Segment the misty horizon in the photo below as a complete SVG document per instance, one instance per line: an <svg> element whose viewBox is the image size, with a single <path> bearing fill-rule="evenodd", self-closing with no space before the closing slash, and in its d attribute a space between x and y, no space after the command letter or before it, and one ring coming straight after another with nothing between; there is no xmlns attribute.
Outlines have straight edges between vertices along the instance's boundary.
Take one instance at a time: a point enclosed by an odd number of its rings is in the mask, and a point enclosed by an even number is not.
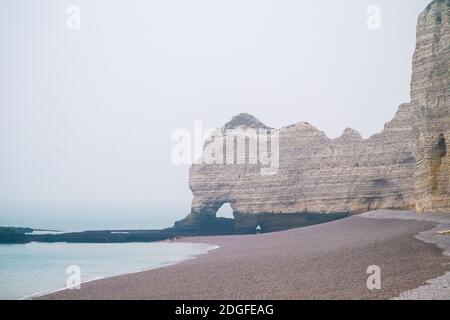
<svg viewBox="0 0 450 320"><path fill-rule="evenodd" d="M244 112L251 114L269 127L280 128L301 121L308 122L335 139L349 126L366 138L382 130L384 124L392 119L400 104L410 102L411 59L415 45L416 19L429 1L376 1L382 9L381 30L369 30L366 24L369 1L349 0L345 6L330 0L314 3L293 1L229 1L225 2L198 0L187 3L179 0L162 3L134 1L125 6L118 1L46 1L46 6L30 0L5 0L0 5L0 66L0 151L0 225L16 223L25 224L42 216L65 220L65 224L97 216L105 220L116 217L140 221L139 217L159 220L163 226L184 217L190 210L192 195L188 185L188 165L173 165L170 156L174 143L170 135L177 129L193 130L194 121L202 121L205 128L220 128L236 114ZM68 30L66 9L71 3L81 7L81 29ZM43 223L32 227L49 227Z"/></svg>

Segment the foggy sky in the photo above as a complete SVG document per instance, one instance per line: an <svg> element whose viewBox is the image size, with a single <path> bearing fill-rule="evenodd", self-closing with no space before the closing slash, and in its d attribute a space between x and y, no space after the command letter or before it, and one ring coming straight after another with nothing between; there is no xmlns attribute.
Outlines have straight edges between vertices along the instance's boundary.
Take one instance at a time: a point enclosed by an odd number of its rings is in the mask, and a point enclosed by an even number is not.
<svg viewBox="0 0 450 320"><path fill-rule="evenodd" d="M65 219L75 215L127 214L168 217L172 220L181 218L189 212L191 195L188 185L188 166L175 166L170 159L172 131L181 128L192 130L194 121L201 120L206 128L218 128L239 112L249 112L271 127L280 127L301 121L308 121L332 138L338 137L347 126L356 129L365 137L380 131L386 121L390 120L401 103L408 102L412 55L414 50L416 18L430 0L341 0L304 1L296 0L129 0L125 1L97 0L1 0L0 5L0 225L11 216L54 215ZM81 30L71 30L66 27L67 8L71 3L81 7ZM373 4L379 5L382 11L381 30L368 30L366 9Z"/></svg>

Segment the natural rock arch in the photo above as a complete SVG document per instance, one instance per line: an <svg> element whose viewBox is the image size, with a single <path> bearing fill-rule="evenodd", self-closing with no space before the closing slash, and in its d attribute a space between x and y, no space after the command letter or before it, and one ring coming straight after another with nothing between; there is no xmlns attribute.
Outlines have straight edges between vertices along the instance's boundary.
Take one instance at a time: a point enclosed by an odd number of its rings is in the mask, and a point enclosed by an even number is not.
<svg viewBox="0 0 450 320"><path fill-rule="evenodd" d="M234 219L233 209L232 208L230 203L228 202L226 202L221 205L216 212L216 214L215 214L217 218L221 218Z"/></svg>

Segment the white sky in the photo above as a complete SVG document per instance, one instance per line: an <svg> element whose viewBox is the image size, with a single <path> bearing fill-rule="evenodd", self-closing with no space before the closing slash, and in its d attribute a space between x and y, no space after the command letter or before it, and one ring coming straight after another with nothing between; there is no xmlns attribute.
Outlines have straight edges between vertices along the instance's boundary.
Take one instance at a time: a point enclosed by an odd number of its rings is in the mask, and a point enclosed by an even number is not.
<svg viewBox="0 0 450 320"><path fill-rule="evenodd" d="M381 130L385 122L391 119L400 103L409 102L409 85L417 16L430 0L323 0L319 1L281 0L114 0L1 0L0 5L0 222L8 215L54 214L63 217L82 213L88 215L127 213L181 218L189 212L191 195L188 185L188 166L174 166L170 158L172 131L180 128L193 129L193 122L200 119L207 128L221 126L237 113L249 112L269 126L279 127L306 120L336 138L347 127L354 127L366 137ZM66 9L71 3L81 7L81 31L71 31L66 28ZM366 9L374 3L382 9L381 30L371 31L366 27Z"/></svg>

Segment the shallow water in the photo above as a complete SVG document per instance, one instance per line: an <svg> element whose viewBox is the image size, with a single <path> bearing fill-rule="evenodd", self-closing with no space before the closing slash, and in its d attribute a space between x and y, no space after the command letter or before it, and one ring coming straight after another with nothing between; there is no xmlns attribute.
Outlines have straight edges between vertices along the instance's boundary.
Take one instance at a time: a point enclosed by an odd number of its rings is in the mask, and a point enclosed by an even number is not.
<svg viewBox="0 0 450 320"><path fill-rule="evenodd" d="M65 288L68 279L74 273L67 273L69 266L79 267L82 282L88 281L100 278L152 269L182 261L205 253L215 248L211 245L201 244L157 242L153 243L96 244L48 243L32 243L24 244L0 245L0 299L13 299L28 298L32 296L50 292Z"/></svg>

